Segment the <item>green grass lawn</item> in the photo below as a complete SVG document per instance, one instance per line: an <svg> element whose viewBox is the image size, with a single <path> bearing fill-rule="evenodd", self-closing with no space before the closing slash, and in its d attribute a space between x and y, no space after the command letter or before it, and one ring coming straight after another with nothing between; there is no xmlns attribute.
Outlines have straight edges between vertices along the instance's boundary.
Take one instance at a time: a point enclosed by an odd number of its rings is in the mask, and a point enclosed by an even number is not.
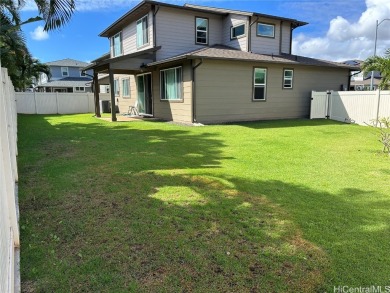
<svg viewBox="0 0 390 293"><path fill-rule="evenodd" d="M381 153L381 146L370 128L321 120L295 120L246 123L200 127L191 127L152 121L112 123L95 119L90 114L57 116L19 115L19 195L21 218L21 261L22 287L24 292L333 292L334 286L390 286L390 158Z"/></svg>

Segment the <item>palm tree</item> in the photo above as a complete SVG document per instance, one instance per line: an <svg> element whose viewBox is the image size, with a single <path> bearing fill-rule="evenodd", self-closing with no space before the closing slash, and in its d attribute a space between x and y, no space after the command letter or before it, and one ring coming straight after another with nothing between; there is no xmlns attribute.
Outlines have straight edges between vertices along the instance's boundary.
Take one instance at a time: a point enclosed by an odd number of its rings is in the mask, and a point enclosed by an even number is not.
<svg viewBox="0 0 390 293"><path fill-rule="evenodd" d="M20 90L24 90L31 81L31 77L38 77L40 72L50 74L49 68L32 57L26 45L25 39L21 29L21 25L32 22L43 20L45 24L43 29L47 31L57 29L64 25L70 20L75 8L75 0L34 0L38 8L39 16L23 21L20 18L20 10L25 3L25 0L0 0L0 65L7 68L11 79L15 87Z"/></svg>
<svg viewBox="0 0 390 293"><path fill-rule="evenodd" d="M390 83L390 47L385 53L385 57L375 56L370 57L362 64L362 68L365 75L369 72L374 71L379 71L381 74L382 78L380 83L379 86L380 89L385 89L389 87Z"/></svg>
<svg viewBox="0 0 390 293"><path fill-rule="evenodd" d="M57 29L61 27L69 21L75 9L75 0L34 0L38 8L39 14L43 19L45 23L44 30L48 31ZM24 3L24 0L19 0L19 3Z"/></svg>
<svg viewBox="0 0 390 293"><path fill-rule="evenodd" d="M17 27L25 23L30 23L28 22L43 20L45 24L43 29L46 31L54 30L59 28L66 24L70 20L75 8L75 0L34 0L37 6L38 10L39 16L31 18L26 21L22 22L18 13L25 3L25 0L17 0L17 2L13 0L0 0L0 7L1 13L9 14L12 16L12 20Z"/></svg>

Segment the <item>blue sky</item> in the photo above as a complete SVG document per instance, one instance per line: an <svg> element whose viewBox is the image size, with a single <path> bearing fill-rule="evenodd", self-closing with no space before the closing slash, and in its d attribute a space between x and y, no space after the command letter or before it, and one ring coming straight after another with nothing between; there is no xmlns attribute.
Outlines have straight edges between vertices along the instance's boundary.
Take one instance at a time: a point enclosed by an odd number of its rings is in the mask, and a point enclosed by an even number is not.
<svg viewBox="0 0 390 293"><path fill-rule="evenodd" d="M373 54L375 30L375 21L390 18L390 0L382 0L287 0L227 1L218 0L210 1L198 1L194 0L182 1L168 1L164 2L180 5L187 3L209 6L250 11L296 19L310 23L294 31L293 48L293 53L305 56L337 61L352 59L364 59ZM99 33L137 4L140 1L118 0L76 0L76 10L69 24L59 30L47 33L42 32L42 23L38 22L23 26L27 44L32 54L43 62L47 62L66 58L70 58L84 61L90 61L109 51L109 43L107 39L98 36ZM385 21L379 26L378 35L378 44L377 55L383 54L386 48L390 48L390 21ZM22 19L38 15L34 5L28 0L22 12Z"/></svg>

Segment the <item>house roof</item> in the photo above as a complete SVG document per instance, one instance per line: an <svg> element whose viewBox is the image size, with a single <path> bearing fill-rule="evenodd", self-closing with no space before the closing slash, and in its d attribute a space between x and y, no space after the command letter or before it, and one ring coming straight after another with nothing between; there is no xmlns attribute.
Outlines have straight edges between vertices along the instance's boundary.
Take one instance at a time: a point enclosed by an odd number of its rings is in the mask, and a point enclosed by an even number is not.
<svg viewBox="0 0 390 293"><path fill-rule="evenodd" d="M58 80L52 81L39 85L39 87L87 87L86 84L91 82L91 79L75 80L70 80L65 78L65 79Z"/></svg>
<svg viewBox="0 0 390 293"><path fill-rule="evenodd" d="M295 65L317 66L328 67L347 68L345 69L357 70L358 67L345 64L317 59L294 55L268 55L242 51L223 45L215 45L217 46L208 47L200 49L155 62L149 63L148 66L153 66L165 63L187 59L213 59L224 60L241 61L254 62L277 63Z"/></svg>
<svg viewBox="0 0 390 293"><path fill-rule="evenodd" d="M154 47L140 51L135 52L128 54L127 54L112 58L108 58L111 56L108 54L106 54L94 60L93 63L87 64L89 65L85 67L81 70L84 71L91 69L95 69L98 66L102 66L108 64L117 62L125 60L129 58L139 57L152 54L162 48L160 47L162 46L156 46L158 47Z"/></svg>
<svg viewBox="0 0 390 293"><path fill-rule="evenodd" d="M149 0L144 0L138 4L99 34L99 36L104 37L108 37L113 34L118 32L132 21L141 17L150 10L153 5L157 6L161 6L174 8L183 10L187 10L200 12L211 13L221 15L226 15L230 13L241 15L262 17L288 21L292 22L294 28L305 25L308 23L294 19L286 18L253 12L242 11L238 10L234 10L204 6L188 4L182 6L155 1Z"/></svg>
<svg viewBox="0 0 390 293"><path fill-rule="evenodd" d="M235 10L220 8L211 7L198 5L188 4L184 4L184 7L187 7L197 9L204 11L216 13L220 13L225 15L228 14L234 14L248 16L255 16L267 18L271 18L281 20L288 21L292 22L295 26L296 27L302 26L308 24L307 22L299 21L295 19L288 18L276 16L254 12L243 11L239 10Z"/></svg>
<svg viewBox="0 0 390 293"><path fill-rule="evenodd" d="M80 61L73 59L67 58L65 59L59 60L45 63L46 65L51 66L58 66L75 67L85 67L89 65L89 63L81 61Z"/></svg>

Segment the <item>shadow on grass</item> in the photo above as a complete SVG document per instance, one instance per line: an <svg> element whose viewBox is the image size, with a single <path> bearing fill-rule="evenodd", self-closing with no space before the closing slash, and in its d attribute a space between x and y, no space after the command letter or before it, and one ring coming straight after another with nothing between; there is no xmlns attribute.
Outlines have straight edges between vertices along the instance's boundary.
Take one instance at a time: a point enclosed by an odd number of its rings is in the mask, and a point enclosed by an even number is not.
<svg viewBox="0 0 390 293"><path fill-rule="evenodd" d="M389 229L385 215L387 203L382 204L343 200L347 195L359 198L370 196L372 192L356 189L344 190L345 194L335 195L279 181L250 180L231 176L215 175L211 170L220 168L222 160L232 159L223 156L224 143L216 134L199 133L163 124L145 123L141 126L93 123L47 123L44 119L30 118L21 122L21 157L20 173L22 240L22 281L38 291L172 292L181 291L206 292L313 292L328 289L348 271L348 285L358 286L375 281L379 285L388 267L383 251L387 251ZM187 174L185 169L204 168L201 176ZM28 134L27 127L35 127L40 135ZM366 209L375 209L379 214L367 214ZM377 245L384 238L386 243Z"/></svg>

